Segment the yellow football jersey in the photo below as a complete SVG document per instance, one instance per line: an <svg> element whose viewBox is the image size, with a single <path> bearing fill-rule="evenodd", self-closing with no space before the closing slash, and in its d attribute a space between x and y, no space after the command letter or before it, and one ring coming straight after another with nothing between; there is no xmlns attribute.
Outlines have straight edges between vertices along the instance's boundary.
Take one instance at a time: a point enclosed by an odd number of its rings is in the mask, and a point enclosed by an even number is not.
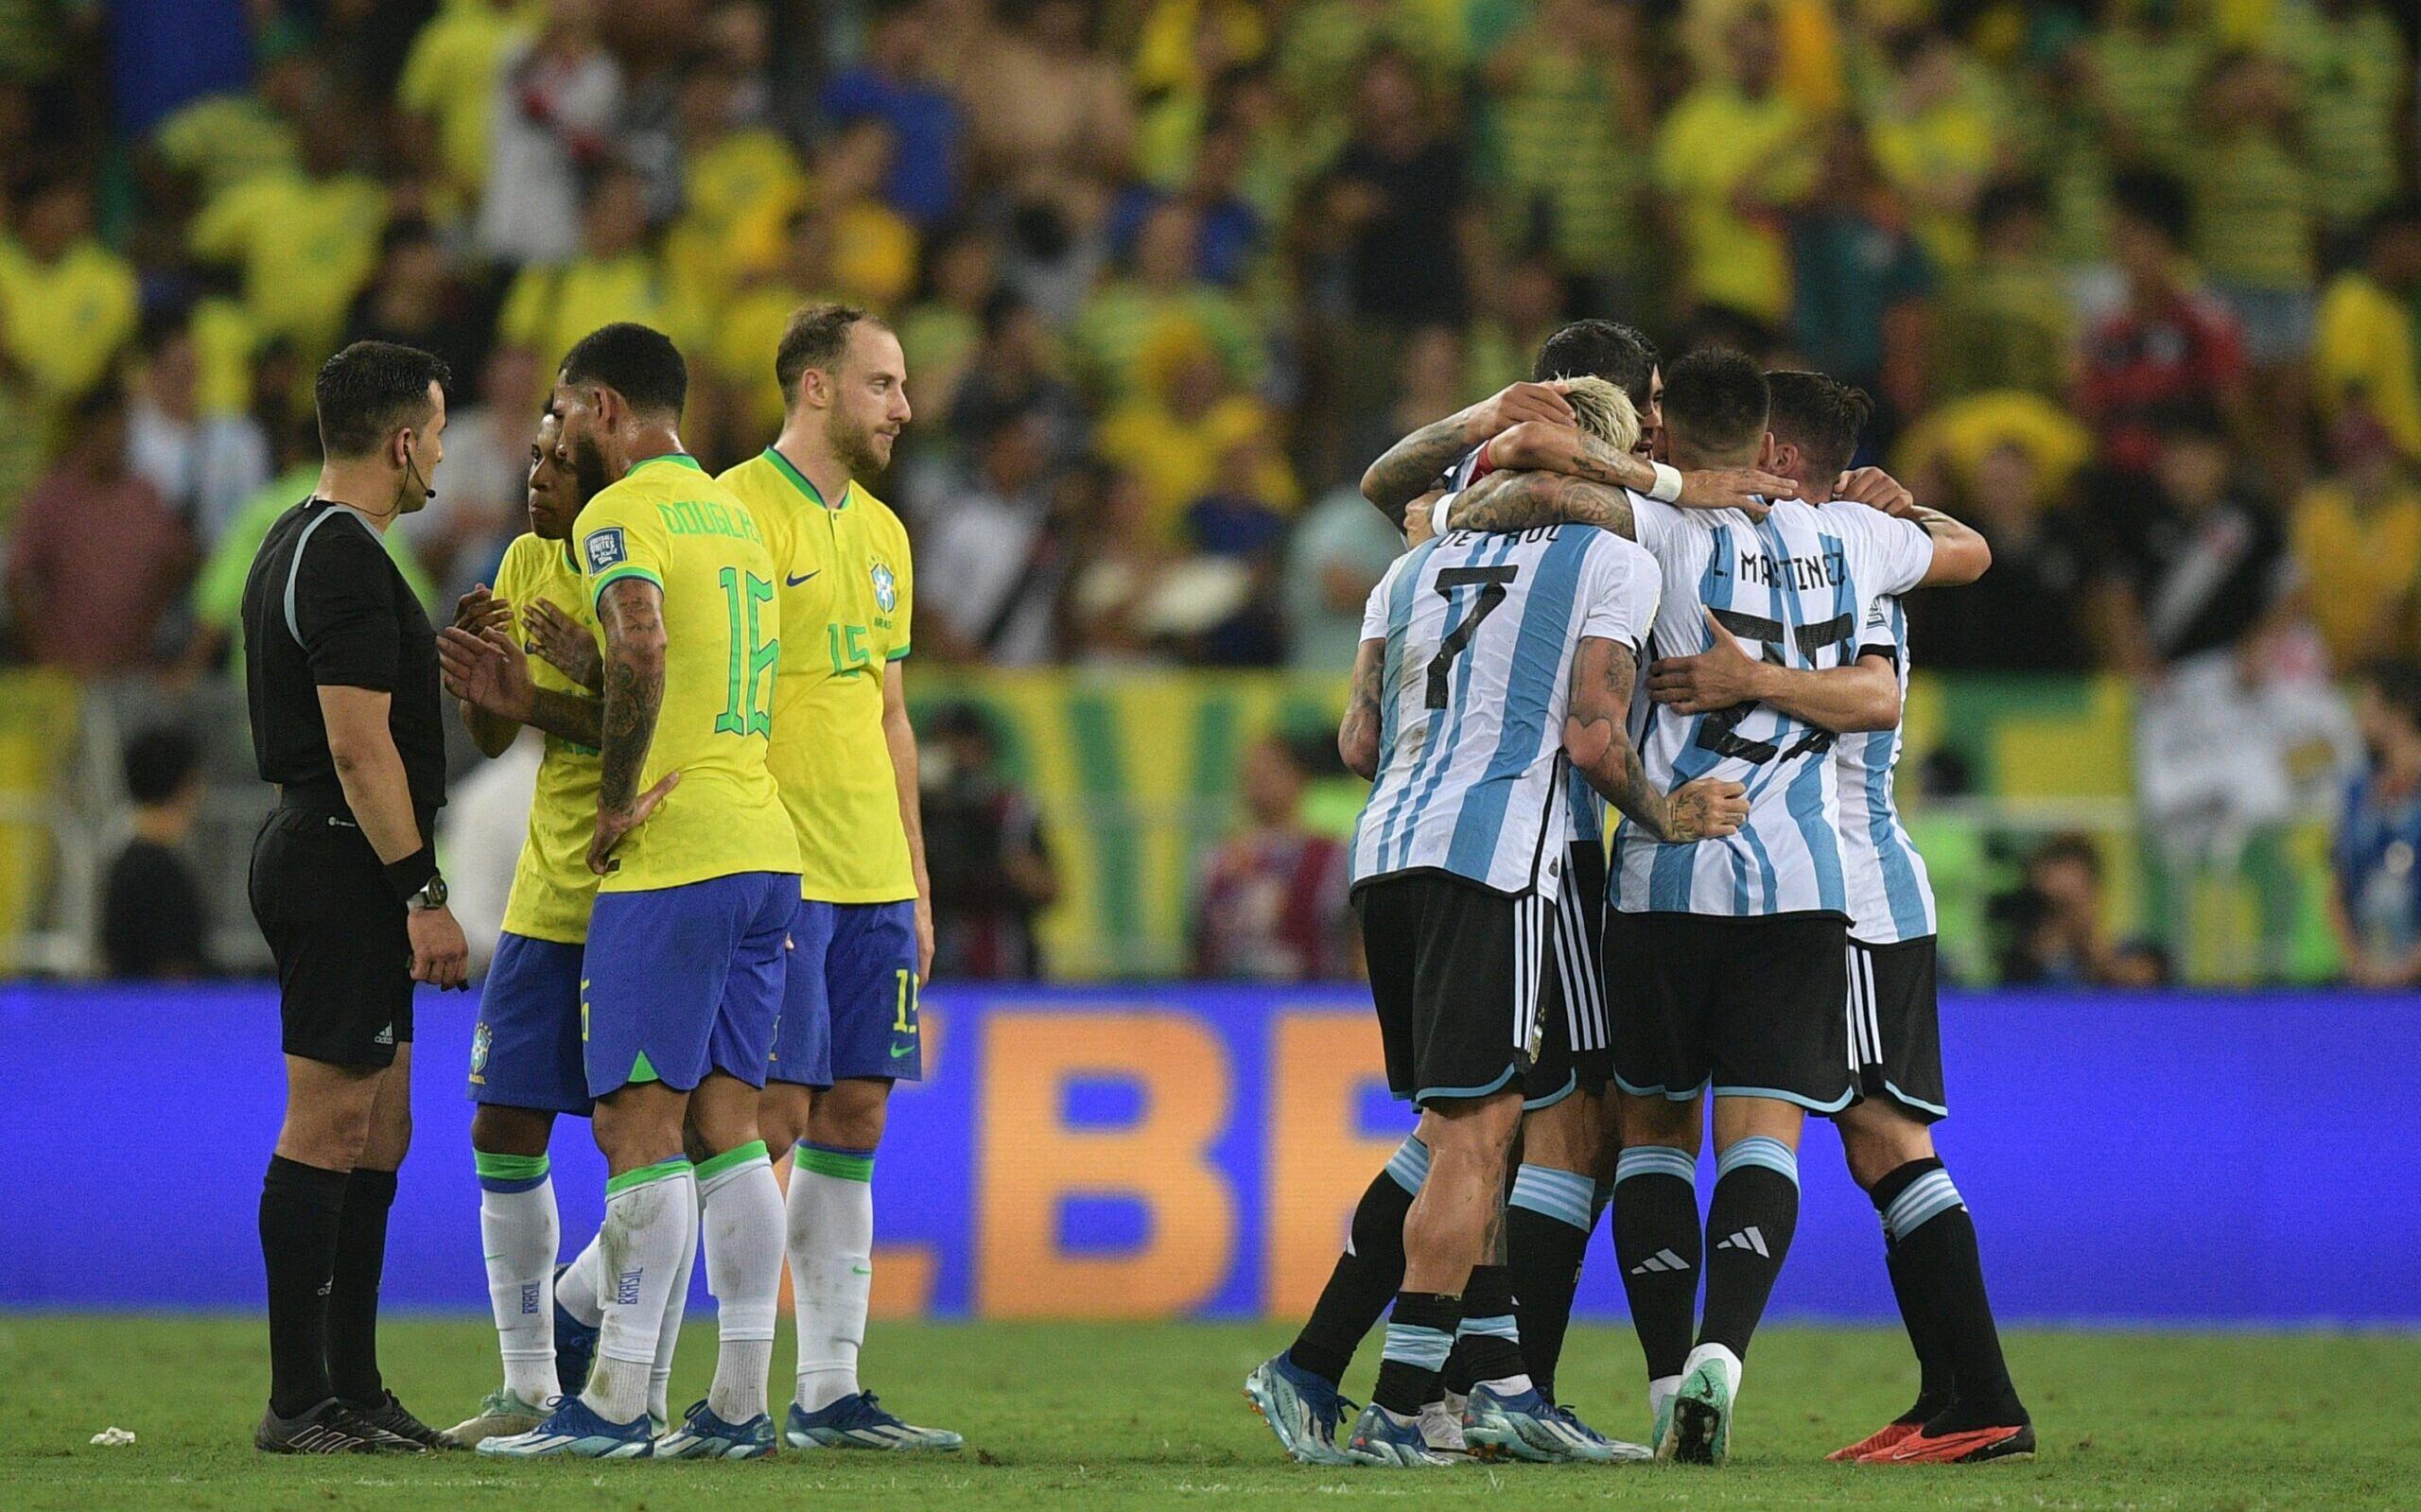
<svg viewBox="0 0 2421 1512"><path fill-rule="evenodd" d="M599 879L586 867L585 854L593 835L600 773L597 750L547 734L525 840L517 861L503 924L506 932L569 945L584 941ZM538 687L584 696L588 694L537 654L527 635L529 607L542 599L595 633L593 609L569 542L550 542L526 532L509 546L496 574L494 593L514 607L532 678Z"/></svg>
<svg viewBox="0 0 2421 1512"><path fill-rule="evenodd" d="M798 851L767 760L781 646L776 568L751 511L685 454L649 458L588 502L577 527L585 592L591 604L615 582L640 577L662 589L667 647L662 704L639 786L642 792L676 768L683 773L678 787L617 849L619 868L601 882L601 892L643 892L745 873L798 871Z"/></svg>
<svg viewBox="0 0 2421 1512"><path fill-rule="evenodd" d="M782 579L781 608L791 639L775 690L773 770L798 836L804 897L838 904L914 899L916 891L882 719L887 665L909 655L914 573L906 530L892 510L853 482L836 506L827 507L811 481L772 447L725 472L719 479L753 510Z"/></svg>

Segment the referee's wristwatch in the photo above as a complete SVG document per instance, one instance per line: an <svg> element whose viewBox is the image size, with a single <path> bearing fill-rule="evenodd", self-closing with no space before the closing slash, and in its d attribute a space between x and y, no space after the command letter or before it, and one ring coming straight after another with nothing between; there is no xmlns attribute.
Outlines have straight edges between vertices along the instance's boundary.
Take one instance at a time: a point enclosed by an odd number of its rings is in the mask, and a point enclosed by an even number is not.
<svg viewBox="0 0 2421 1512"><path fill-rule="evenodd" d="M449 894L447 885L442 875L433 874L420 890L409 895L405 901L409 910L417 912L444 908L447 904Z"/></svg>

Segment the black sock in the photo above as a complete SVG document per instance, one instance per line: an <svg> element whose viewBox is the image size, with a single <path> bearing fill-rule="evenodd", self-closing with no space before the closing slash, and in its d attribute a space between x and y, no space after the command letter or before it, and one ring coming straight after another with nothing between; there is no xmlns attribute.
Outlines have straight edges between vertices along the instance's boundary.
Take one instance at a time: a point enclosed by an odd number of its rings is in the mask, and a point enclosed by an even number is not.
<svg viewBox="0 0 2421 1512"><path fill-rule="evenodd" d="M1884 1208L1885 1221L1894 1237L1901 1260L1917 1281L1919 1295L1931 1310L1955 1386L1955 1400L1925 1422L1927 1434L1960 1432L1977 1428L2015 1426L2029 1421L2008 1373L1985 1287L1973 1218L1939 1160L1901 1167L1887 1182L1921 1164L1931 1167L1903 1184ZM1878 1201L1885 1185L1877 1183Z"/></svg>
<svg viewBox="0 0 2421 1512"><path fill-rule="evenodd" d="M1696 1317L1702 1248L1696 1188L1696 1161L1688 1153L1666 1146L1643 1144L1620 1152L1611 1204L1611 1226L1632 1321L1644 1352L1650 1381L1680 1375L1691 1346Z"/></svg>
<svg viewBox="0 0 2421 1512"><path fill-rule="evenodd" d="M1938 1320L1938 1310L1925 1294L1925 1277L1912 1268L1887 1226L1885 1234L1887 1266L1896 1301L1921 1370L1917 1400L1894 1422L1919 1426L1955 1400L1954 1380ZM1882 1215L1912 1182L1929 1171L1941 1169L1940 1160L1930 1158L1903 1164L1878 1182L1870 1194Z"/></svg>
<svg viewBox="0 0 2421 1512"><path fill-rule="evenodd" d="M1514 1277L1515 1311L1524 1363L1535 1387L1550 1401L1555 1399L1554 1384L1583 1260L1595 1218L1594 1184L1589 1177L1555 1168L1524 1164L1517 1171L1507 1211L1508 1255Z"/></svg>
<svg viewBox="0 0 2421 1512"><path fill-rule="evenodd" d="M327 1306L327 1356L329 1380L335 1395L349 1402L370 1406L384 1401L385 1390L377 1363L376 1322L390 1210L398 1187L395 1172L355 1169L346 1187Z"/></svg>
<svg viewBox="0 0 2421 1512"><path fill-rule="evenodd" d="M1462 1313L1452 1356L1460 1358L1460 1382L1452 1379L1457 1368L1450 1356L1448 1387L1468 1396L1473 1382L1510 1379L1525 1374L1523 1343L1514 1320L1513 1273L1507 1265L1482 1265L1473 1268L1464 1293Z"/></svg>
<svg viewBox="0 0 2421 1512"><path fill-rule="evenodd" d="M1439 1377L1437 1392L1432 1394L1431 1401L1442 1401L1443 1393L1468 1397L1475 1379L1467 1337L1458 1328L1457 1334Z"/></svg>
<svg viewBox="0 0 2421 1512"><path fill-rule="evenodd" d="M1402 1233L1405 1218L1427 1172L1428 1151L1418 1139L1408 1138L1364 1194L1354 1212L1347 1249L1341 1254L1307 1322L1288 1352L1293 1364L1334 1383L1341 1382L1361 1340L1379 1320L1402 1281L1405 1265Z"/></svg>
<svg viewBox="0 0 2421 1512"><path fill-rule="evenodd" d="M1392 1310L1381 1368L1371 1400L1402 1417L1416 1416L1425 1403L1437 1399L1438 1379L1462 1317L1463 1298L1458 1295L1399 1292Z"/></svg>
<svg viewBox="0 0 2421 1512"><path fill-rule="evenodd" d="M273 1155L266 1171L259 1209L259 1230L268 1283L270 1337L272 1375L270 1407L280 1417L294 1417L332 1396L326 1359L326 1293L334 1262L348 1177L347 1173L312 1167Z"/></svg>
<svg viewBox="0 0 2421 1512"><path fill-rule="evenodd" d="M1800 1204L1795 1151L1775 1138L1752 1136L1738 1141L1718 1157L1718 1176L1710 1199L1706 1231L1706 1295L1698 1343L1722 1346L1743 1360L1787 1252L1795 1228Z"/></svg>

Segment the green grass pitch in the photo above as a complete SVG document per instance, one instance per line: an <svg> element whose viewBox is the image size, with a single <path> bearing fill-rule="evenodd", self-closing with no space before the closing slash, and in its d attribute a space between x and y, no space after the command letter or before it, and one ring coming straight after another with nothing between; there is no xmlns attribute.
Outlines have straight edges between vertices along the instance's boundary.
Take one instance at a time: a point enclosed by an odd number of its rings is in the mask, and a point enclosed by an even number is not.
<svg viewBox="0 0 2421 1512"><path fill-rule="evenodd" d="M417 1460L269 1460L248 1447L265 1387L263 1327L255 1320L0 1314L0 1508L41 1509L466 1508L740 1512L748 1508L1157 1508L1336 1504L1397 1508L1607 1504L1663 1508L2094 1508L2260 1509L2421 1507L2421 1441L2413 1433L2421 1336L2018 1332L2009 1348L2045 1447L2030 1464L1901 1471L1821 1464L1822 1453L1877 1426L1911 1398L1914 1370L1897 1335L1880 1330L1771 1329L1757 1341L1729 1468L1474 1467L1433 1473L1309 1469L1286 1464L1238 1389L1249 1367L1290 1337L1284 1326L1093 1325L876 1326L866 1350L869 1382L907 1416L963 1430L970 1447L959 1456L794 1454L751 1465L496 1463L460 1453ZM467 1413L496 1376L493 1332L479 1321L392 1322L384 1342L389 1380L419 1414L442 1426ZM1635 1347L1625 1330L1582 1329L1566 1354L1563 1393L1603 1429L1632 1437L1645 1433ZM673 1405L702 1395L712 1359L712 1326L692 1325L684 1343ZM113 1424L137 1433L134 1447L95 1448L91 1436ZM1375 1343L1349 1385L1367 1387ZM793 1357L787 1335L776 1347L777 1375Z"/></svg>

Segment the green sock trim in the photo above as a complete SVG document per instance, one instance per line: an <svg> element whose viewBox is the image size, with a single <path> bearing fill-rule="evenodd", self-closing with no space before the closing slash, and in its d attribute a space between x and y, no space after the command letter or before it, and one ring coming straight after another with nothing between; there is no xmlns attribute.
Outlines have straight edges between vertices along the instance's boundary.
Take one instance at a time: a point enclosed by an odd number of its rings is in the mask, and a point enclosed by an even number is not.
<svg viewBox="0 0 2421 1512"><path fill-rule="evenodd" d="M826 1176L861 1182L870 1182L874 1160L871 1155L850 1155L801 1142L794 1149L794 1171L804 1171Z"/></svg>
<svg viewBox="0 0 2421 1512"><path fill-rule="evenodd" d="M704 1184L726 1173L755 1161L768 1159L768 1148L764 1140L759 1139L712 1157L696 1166L697 1180Z"/></svg>
<svg viewBox="0 0 2421 1512"><path fill-rule="evenodd" d="M482 1178L508 1180L532 1180L547 1176L549 1172L549 1159L547 1155L522 1156L474 1151L476 1174Z"/></svg>
<svg viewBox="0 0 2421 1512"><path fill-rule="evenodd" d="M657 1082L662 1080L643 1050L637 1054L627 1081L632 1084Z"/></svg>
<svg viewBox="0 0 2421 1512"><path fill-rule="evenodd" d="M689 1162L683 1156L676 1156L609 1178L606 1189L608 1199L624 1191L676 1176L690 1170Z"/></svg>

